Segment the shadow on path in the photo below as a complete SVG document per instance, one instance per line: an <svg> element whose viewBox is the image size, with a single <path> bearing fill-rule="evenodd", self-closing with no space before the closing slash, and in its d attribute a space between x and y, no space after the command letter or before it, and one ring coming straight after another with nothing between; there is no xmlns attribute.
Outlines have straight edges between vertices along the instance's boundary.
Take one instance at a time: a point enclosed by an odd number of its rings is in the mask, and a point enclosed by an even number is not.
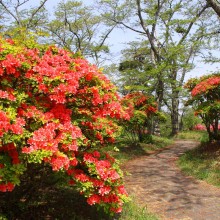
<svg viewBox="0 0 220 220"><path fill-rule="evenodd" d="M170 148L158 153L148 156L144 156L128 162L123 169L132 174L125 177L126 188L131 195L134 194L137 199L137 203L143 206L147 206L149 210L158 214L163 220L178 220L182 219L201 220L220 220L220 189L200 181L198 181L191 177L185 176L177 167L175 163L178 157L186 151L195 147L200 143L193 141L178 140Z"/></svg>

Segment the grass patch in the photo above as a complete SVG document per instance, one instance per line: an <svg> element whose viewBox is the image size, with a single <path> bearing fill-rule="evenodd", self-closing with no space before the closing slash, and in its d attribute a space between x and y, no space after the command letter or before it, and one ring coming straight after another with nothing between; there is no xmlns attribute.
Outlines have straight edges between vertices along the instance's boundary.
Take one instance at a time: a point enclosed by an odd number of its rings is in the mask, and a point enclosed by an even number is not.
<svg viewBox="0 0 220 220"><path fill-rule="evenodd" d="M148 155L154 151L159 150L173 143L173 141L172 139L164 138L156 136L152 136L152 143L131 143L124 141L117 143L113 146L109 146L102 149L110 154L115 158L117 159L122 163L140 156Z"/></svg>
<svg viewBox="0 0 220 220"><path fill-rule="evenodd" d="M156 215L149 213L149 211L144 207L140 207L136 204L133 202L128 202L124 207L123 211L118 219L121 220L158 220L158 217L157 219Z"/></svg>
<svg viewBox="0 0 220 220"><path fill-rule="evenodd" d="M197 148L193 150L191 150L187 152L179 158L178 163L183 172L189 175L193 176L198 179L203 180L209 183L218 187L220 187L220 146L219 148L220 143L213 143L211 144L203 144Z"/></svg>
<svg viewBox="0 0 220 220"><path fill-rule="evenodd" d="M201 141L203 139L207 139L206 136L208 137L208 135L206 131L195 131L191 130L189 131L184 131L177 134L174 138L177 139L186 139L197 140Z"/></svg>

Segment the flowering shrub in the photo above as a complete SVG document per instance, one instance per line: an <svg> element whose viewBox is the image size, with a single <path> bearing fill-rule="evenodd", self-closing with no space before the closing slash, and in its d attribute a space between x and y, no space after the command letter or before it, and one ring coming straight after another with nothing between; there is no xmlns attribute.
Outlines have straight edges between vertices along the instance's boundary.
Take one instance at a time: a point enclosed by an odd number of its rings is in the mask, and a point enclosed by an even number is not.
<svg viewBox="0 0 220 220"><path fill-rule="evenodd" d="M144 136L147 136L148 130L148 129L151 125L151 119L152 117L157 115L157 105L154 100L153 97L147 96L146 94L139 92L132 92L134 93L130 93L124 97L123 98L121 102L124 107L126 108L128 113L130 117L130 120L121 120L121 122L124 128L127 132L128 134L132 135L132 136L135 141L135 137L138 136L139 141L142 142L144 138Z"/></svg>
<svg viewBox="0 0 220 220"><path fill-rule="evenodd" d="M26 47L19 43L0 39L0 154L0 192L11 191L20 182L19 177L27 168L27 163L44 163L50 165L52 170L66 173L70 185L74 186L87 198L87 202L91 205L96 204L103 206L107 211L120 212L123 204L128 198L122 182L122 173L116 161L107 154L101 154L98 150L100 146L114 141L119 126L115 123L115 119L128 119L129 115L124 111L118 101L120 100L113 85L95 66L91 65L84 59L75 57L72 53L54 46L30 46Z"/></svg>
<svg viewBox="0 0 220 220"><path fill-rule="evenodd" d="M220 74L211 74L213 75L204 76L198 79L192 79L187 82L185 87L186 87L191 93L192 98L188 100L187 104L193 105L195 109L195 115L197 115L202 118L203 122L205 125L207 131L208 131L210 140L216 139L216 140L220 139L219 132L220 109Z"/></svg>
<svg viewBox="0 0 220 220"><path fill-rule="evenodd" d="M196 127L195 125L193 129L196 130L201 130L205 131L206 130L206 126L205 125L197 124ZM211 131L213 131L212 125L210 128ZM220 130L220 125L218 125L218 130Z"/></svg>
<svg viewBox="0 0 220 220"><path fill-rule="evenodd" d="M213 76L211 77L206 79L202 81L195 86L191 92L191 94L193 97L200 94L204 93L208 93L207 92L212 90L218 87L220 83L220 76Z"/></svg>
<svg viewBox="0 0 220 220"><path fill-rule="evenodd" d="M195 126L194 126L193 130L204 131L206 130L206 127L204 125L198 124Z"/></svg>

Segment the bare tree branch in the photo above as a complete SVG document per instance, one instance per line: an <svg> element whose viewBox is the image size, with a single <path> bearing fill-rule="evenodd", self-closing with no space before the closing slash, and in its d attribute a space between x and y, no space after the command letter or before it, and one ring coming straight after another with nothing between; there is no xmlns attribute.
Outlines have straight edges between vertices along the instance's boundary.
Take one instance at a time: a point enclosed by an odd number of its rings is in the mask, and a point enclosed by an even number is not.
<svg viewBox="0 0 220 220"><path fill-rule="evenodd" d="M217 0L206 0L207 2L213 9L220 18L220 2Z"/></svg>
<svg viewBox="0 0 220 220"><path fill-rule="evenodd" d="M75 35L77 39L78 45L78 50L79 50L83 49L81 47L81 42L80 38L77 33L73 30L70 23L67 18L66 11L65 9L65 21L67 25L68 23L69 31Z"/></svg>
<svg viewBox="0 0 220 220"><path fill-rule="evenodd" d="M41 8L43 8L43 7L48 0L45 0L41 2L41 3L36 10L32 13L27 26L29 26L34 18L34 16L38 13Z"/></svg>
<svg viewBox="0 0 220 220"><path fill-rule="evenodd" d="M144 34L144 35L147 34L143 31L138 30L127 25L123 22L122 21L118 21L112 18L109 18L109 19L117 24L124 26L124 27L137 33Z"/></svg>
<svg viewBox="0 0 220 220"><path fill-rule="evenodd" d="M0 3L3 7L15 20L18 25L20 25L20 20L11 12L7 6L7 5L4 4L2 0L0 0Z"/></svg>
<svg viewBox="0 0 220 220"><path fill-rule="evenodd" d="M113 31L116 26L115 24L111 29L107 30L109 31L107 32L99 45L99 47L102 47L104 44L106 40L112 31Z"/></svg>
<svg viewBox="0 0 220 220"><path fill-rule="evenodd" d="M186 31L183 36L178 43L178 45L181 45L186 38L190 32L191 29L196 21L203 13L209 6L209 4L206 4L201 10L199 13L198 12L192 21L191 21Z"/></svg>
<svg viewBox="0 0 220 220"><path fill-rule="evenodd" d="M151 35L148 28L145 27L147 26L145 26L141 11L142 11L141 9L140 0L136 0L137 5L138 9L138 16L140 21L141 27L142 27L144 31L147 36L151 46L151 48L157 58L157 60L160 60L161 58L158 52L154 43L154 36L151 36Z"/></svg>

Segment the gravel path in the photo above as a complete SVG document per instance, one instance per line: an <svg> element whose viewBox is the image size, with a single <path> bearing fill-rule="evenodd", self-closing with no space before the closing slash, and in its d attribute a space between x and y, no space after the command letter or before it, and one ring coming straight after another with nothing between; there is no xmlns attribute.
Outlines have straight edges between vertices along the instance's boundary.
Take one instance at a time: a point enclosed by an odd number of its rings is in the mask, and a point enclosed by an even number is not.
<svg viewBox="0 0 220 220"><path fill-rule="evenodd" d="M138 204L147 207L149 211L156 213L164 220L220 220L220 189L216 187L209 185L202 181L198 181L191 177L185 176L176 166L175 162L179 156L189 149L191 149L197 146L199 142L191 141L178 140L170 148L158 153L153 154L149 156L144 156L130 161L125 165L124 170L132 174L125 177L125 185L130 195L135 195Z"/></svg>

